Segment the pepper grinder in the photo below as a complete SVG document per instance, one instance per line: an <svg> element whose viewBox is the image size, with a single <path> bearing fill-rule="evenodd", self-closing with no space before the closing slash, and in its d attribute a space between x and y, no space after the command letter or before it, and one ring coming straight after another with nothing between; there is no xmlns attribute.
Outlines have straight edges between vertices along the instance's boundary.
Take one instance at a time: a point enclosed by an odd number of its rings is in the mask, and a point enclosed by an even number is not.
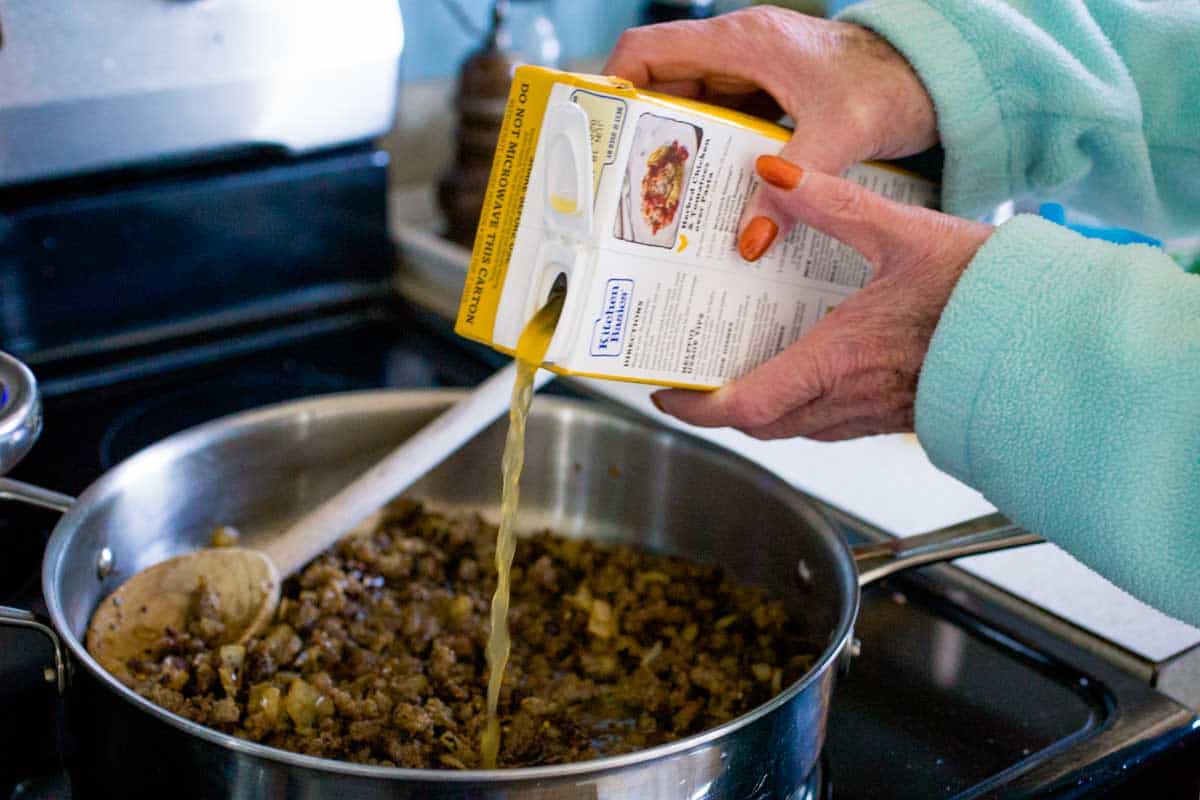
<svg viewBox="0 0 1200 800"><path fill-rule="evenodd" d="M481 46L466 59L460 70L454 105L457 114L456 159L439 181L437 189L438 202L447 223L446 237L469 247L474 239L505 109L513 72L523 62L557 67L560 49L552 24L543 12L542 2L527 0L498 0L493 7L490 26Z"/></svg>

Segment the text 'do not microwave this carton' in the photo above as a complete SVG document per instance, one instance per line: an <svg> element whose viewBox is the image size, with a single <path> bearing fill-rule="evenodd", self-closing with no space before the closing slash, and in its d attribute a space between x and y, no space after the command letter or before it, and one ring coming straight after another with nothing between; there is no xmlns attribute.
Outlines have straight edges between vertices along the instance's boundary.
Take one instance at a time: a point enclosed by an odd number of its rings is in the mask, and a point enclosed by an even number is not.
<svg viewBox="0 0 1200 800"><path fill-rule="evenodd" d="M742 375L779 352L870 278L870 266L854 249L800 225L753 264L742 259L735 248L740 214L757 180L753 164L759 155L777 152L788 136L786 129L724 109L640 91L615 79L524 67L516 69L456 324L457 333L512 354L523 326L542 305L560 274L567 279L566 301L543 366L560 373L692 388L714 388ZM937 188L930 182L886 166L863 164L850 168L846 177L896 201L933 207Z"/></svg>

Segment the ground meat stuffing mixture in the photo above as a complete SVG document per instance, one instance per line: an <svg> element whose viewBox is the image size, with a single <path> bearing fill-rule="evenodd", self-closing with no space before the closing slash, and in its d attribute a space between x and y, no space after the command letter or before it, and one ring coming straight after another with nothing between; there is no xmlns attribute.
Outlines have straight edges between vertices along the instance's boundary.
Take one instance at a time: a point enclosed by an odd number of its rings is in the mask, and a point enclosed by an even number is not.
<svg viewBox="0 0 1200 800"><path fill-rule="evenodd" d="M403 500L390 506L373 532L350 535L287 583L274 625L244 646L210 646L222 638L218 599L200 589L188 630L169 633L154 659L131 664L134 690L175 713L236 736L309 755L412 768L475 768L485 716L487 618L494 585L495 527L475 516L444 516ZM620 546L604 546L542 533L519 540L513 571L512 652L501 694L502 767L557 764L631 751L688 736L731 719L760 704L808 670L813 650L778 601L770 601L762 590L733 584L715 567Z"/></svg>

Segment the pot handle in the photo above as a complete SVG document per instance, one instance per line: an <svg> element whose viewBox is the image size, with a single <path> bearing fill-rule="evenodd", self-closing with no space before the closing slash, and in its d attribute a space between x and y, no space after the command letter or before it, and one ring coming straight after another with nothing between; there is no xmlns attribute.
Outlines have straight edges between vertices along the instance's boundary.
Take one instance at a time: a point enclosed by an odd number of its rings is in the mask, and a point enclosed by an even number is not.
<svg viewBox="0 0 1200 800"><path fill-rule="evenodd" d="M43 669L46 682L55 684L60 695L65 693L68 679L69 663L65 655L61 640L53 627L36 616L32 612L0 605L0 627L17 627L35 630L49 639L53 650L54 664Z"/></svg>
<svg viewBox="0 0 1200 800"><path fill-rule="evenodd" d="M0 475L7 474L30 450L40 434L42 427L41 403L36 378L26 365L8 353L0 352ZM0 499L14 500L64 513L75 502L73 497L7 478L0 478Z"/></svg>
<svg viewBox="0 0 1200 800"><path fill-rule="evenodd" d="M1042 537L1028 532L1002 515L997 513L969 520L923 534L854 546L851 550L858 569L860 586L865 586L889 575L912 567L949 560L964 556L979 554L1044 542Z"/></svg>
<svg viewBox="0 0 1200 800"><path fill-rule="evenodd" d="M6 478L0 478L0 500L11 500L60 512L66 512L75 502L74 498L68 495L41 488L24 482Z"/></svg>

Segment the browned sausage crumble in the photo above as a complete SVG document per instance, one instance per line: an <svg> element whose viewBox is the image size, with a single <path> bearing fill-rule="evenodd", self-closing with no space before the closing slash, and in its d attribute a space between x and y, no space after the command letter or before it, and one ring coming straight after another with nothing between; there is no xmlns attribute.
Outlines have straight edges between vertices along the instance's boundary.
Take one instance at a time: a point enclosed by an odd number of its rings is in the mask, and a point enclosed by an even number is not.
<svg viewBox="0 0 1200 800"><path fill-rule="evenodd" d="M374 531L349 536L286 583L274 626L245 646L214 646L223 635L218 598L200 588L187 631L169 631L154 659L131 663L134 690L170 711L238 737L305 754L364 763L415 768L476 768L485 715L487 621L494 584L495 527L476 516L445 516L401 500L387 508ZM513 569L512 652L501 694L501 767L566 763L627 752L678 739L721 724L763 703L809 669L813 649L780 602L768 599L763 589L735 584L717 567L620 545L610 546L543 533L519 540Z"/></svg>

